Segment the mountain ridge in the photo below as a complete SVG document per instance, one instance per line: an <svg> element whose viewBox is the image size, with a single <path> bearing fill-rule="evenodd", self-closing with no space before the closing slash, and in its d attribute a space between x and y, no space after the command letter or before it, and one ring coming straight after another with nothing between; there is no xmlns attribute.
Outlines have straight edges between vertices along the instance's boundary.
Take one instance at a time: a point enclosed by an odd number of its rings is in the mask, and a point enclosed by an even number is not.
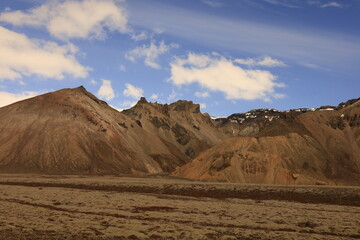
<svg viewBox="0 0 360 240"><path fill-rule="evenodd" d="M0 108L0 172L28 172L58 174L170 174L174 176L203 180L254 183L298 184L329 184L360 185L360 98L341 103L337 107L327 106L314 109L295 109L287 111L280 111L272 109L256 109L243 113L233 114L226 118L213 119L206 113L201 113L200 105L189 101L182 100L169 104L150 103L143 97L131 108L120 112L81 87L64 89L34 97Z"/></svg>

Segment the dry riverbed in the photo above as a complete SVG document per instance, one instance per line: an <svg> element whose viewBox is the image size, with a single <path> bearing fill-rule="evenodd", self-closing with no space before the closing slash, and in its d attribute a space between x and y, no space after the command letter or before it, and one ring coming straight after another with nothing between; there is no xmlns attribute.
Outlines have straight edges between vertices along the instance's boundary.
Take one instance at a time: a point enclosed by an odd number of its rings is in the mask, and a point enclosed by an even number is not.
<svg viewBox="0 0 360 240"><path fill-rule="evenodd" d="M360 239L360 188L344 187L250 185L201 182L155 176L144 177L92 176L61 176L0 174L0 239L121 239L260 239L325 239Z"/></svg>

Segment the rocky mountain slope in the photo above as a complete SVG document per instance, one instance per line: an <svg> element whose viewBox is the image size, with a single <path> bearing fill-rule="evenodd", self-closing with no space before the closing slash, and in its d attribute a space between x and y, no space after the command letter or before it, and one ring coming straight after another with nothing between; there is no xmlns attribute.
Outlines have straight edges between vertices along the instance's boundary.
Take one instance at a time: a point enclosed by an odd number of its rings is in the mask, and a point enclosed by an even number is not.
<svg viewBox="0 0 360 240"><path fill-rule="evenodd" d="M282 112L272 110L254 111L240 115L231 116L218 125L231 135L248 137L234 137L226 139L201 154L190 163L176 170L172 175L195 179L236 182L257 183L298 184L335 184L360 185L360 99L356 99L342 104L337 107L329 107L305 111L298 110ZM234 116L242 122L231 122ZM233 124L234 131L229 131L229 124Z"/></svg>
<svg viewBox="0 0 360 240"><path fill-rule="evenodd" d="M100 174L109 173L120 174L164 173L173 171L177 166L185 164L200 151L212 146L224 136L222 132L213 127L209 117L203 116L199 111L198 106L188 103L176 103L170 106L163 106L147 103L145 99L140 100L136 106L125 114L119 112L98 99L82 87L72 89L64 89L12 104L0 109L0 172L34 172L64 174L78 173L83 174ZM193 108L192 112L182 113L182 106ZM173 121L164 116L173 116L179 120ZM144 117L135 116L142 113ZM146 109L153 112L148 114ZM215 132L211 133L211 127ZM183 115L184 120L180 120Z"/></svg>
<svg viewBox="0 0 360 240"><path fill-rule="evenodd" d="M200 106L189 101L180 100L169 105L165 104L151 103L147 102L145 98L141 98L139 102L132 108L122 112L142 125L143 128L155 134L169 144L176 146L184 154L190 158L193 158L203 151L214 145L227 136L222 131L215 127L208 115L200 113Z"/></svg>
<svg viewBox="0 0 360 240"><path fill-rule="evenodd" d="M331 184L360 185L360 99L353 99L336 107L326 106L314 109L297 109L286 111L279 111L272 109L257 109L244 113L234 114L226 118L211 119L209 115L201 113L199 105L183 100L170 104L149 103L144 97L132 108L121 112L114 109L88 92L82 87L71 89L64 89L15 103L0 109L0 172L28 172L58 174L170 174L174 176L203 180L254 183L299 184Z"/></svg>

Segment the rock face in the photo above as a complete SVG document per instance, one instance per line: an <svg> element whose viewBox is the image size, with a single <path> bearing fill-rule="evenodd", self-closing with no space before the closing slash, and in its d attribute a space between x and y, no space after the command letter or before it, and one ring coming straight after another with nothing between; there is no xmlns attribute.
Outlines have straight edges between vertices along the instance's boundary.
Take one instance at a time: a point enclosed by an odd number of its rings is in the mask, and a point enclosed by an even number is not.
<svg viewBox="0 0 360 240"><path fill-rule="evenodd" d="M258 120L265 117L258 113L254 120L243 121L242 126L238 126L238 135L245 135L249 137L235 137L226 139L202 153L191 162L173 172L172 175L186 178L232 182L282 184L329 184L360 185L360 101L356 100L349 104L343 104L333 108L322 108L309 111L277 112L269 110L263 113L273 116L273 120L263 121ZM251 129L257 129L241 134L250 126L256 126Z"/></svg>
<svg viewBox="0 0 360 240"><path fill-rule="evenodd" d="M173 171L177 166L185 164L201 151L213 145L223 137L222 133L212 126L210 120L201 114L197 106L191 108L190 103L183 103L166 106L147 103L146 99L141 99L135 107L124 114L117 111L98 99L82 87L72 89L65 89L43 95L0 108L0 172L34 172L64 174L103 174L107 173L116 174L164 173ZM218 132L219 136L208 132L211 127ZM204 121L208 124L203 129L199 127ZM173 122L169 116L180 119ZM192 108L190 112L185 110Z"/></svg>

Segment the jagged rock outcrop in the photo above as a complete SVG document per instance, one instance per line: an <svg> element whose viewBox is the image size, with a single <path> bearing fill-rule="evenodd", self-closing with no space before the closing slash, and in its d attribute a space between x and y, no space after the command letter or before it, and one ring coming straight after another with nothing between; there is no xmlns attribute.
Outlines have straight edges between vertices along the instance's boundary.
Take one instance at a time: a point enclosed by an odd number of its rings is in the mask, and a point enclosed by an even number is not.
<svg viewBox="0 0 360 240"><path fill-rule="evenodd" d="M165 142L169 145L173 146L178 149L187 157L191 159L198 155L201 152L214 145L227 136L224 133L215 127L208 115L200 113L200 106L190 101L181 100L171 104L165 104L151 103L147 102L145 98L142 98L135 106L130 109L122 111L124 114L133 119L141 123L144 129L157 135Z"/></svg>

